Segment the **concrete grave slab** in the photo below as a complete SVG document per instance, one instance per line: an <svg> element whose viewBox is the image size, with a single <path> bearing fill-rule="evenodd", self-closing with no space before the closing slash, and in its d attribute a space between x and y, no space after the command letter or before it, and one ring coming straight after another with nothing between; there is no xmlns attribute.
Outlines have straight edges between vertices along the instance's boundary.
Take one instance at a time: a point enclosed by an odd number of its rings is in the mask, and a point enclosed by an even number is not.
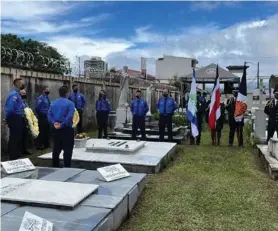
<svg viewBox="0 0 278 231"><path fill-rule="evenodd" d="M19 207L19 206L18 204L14 204L10 203L1 202L1 216L5 215L6 214Z"/></svg>
<svg viewBox="0 0 278 231"><path fill-rule="evenodd" d="M135 154L139 149L143 148L146 142L140 141L128 141L118 140L98 139L91 139L87 141L86 150L87 152L113 154L117 153L118 154Z"/></svg>
<svg viewBox="0 0 278 231"><path fill-rule="evenodd" d="M86 152L85 148L74 149L73 153L72 162L72 167L83 168L89 170L95 170L98 168L113 164L121 164L128 172L149 173L147 174L157 173L164 167L166 166L174 152L177 144L173 143L163 142L158 143L154 142L146 142L144 147L139 150L134 154L130 155L114 154L99 153L95 152L94 153ZM47 161L51 161L52 157L52 153L48 153L40 156L39 159ZM61 155L60 160L64 157Z"/></svg>
<svg viewBox="0 0 278 231"><path fill-rule="evenodd" d="M63 182L66 181L71 178L75 176L84 171L85 171L85 169L71 168L60 168L62 169L57 169L56 171L45 176L39 179L42 179L40 180L55 181L59 181Z"/></svg>
<svg viewBox="0 0 278 231"><path fill-rule="evenodd" d="M84 200L80 205L82 206L86 206L104 208L111 209L112 211L113 221L113 225L112 223L113 230L117 230L126 218L127 218L128 214L128 197L107 196L105 195L93 195L89 197L90 198Z"/></svg>
<svg viewBox="0 0 278 231"><path fill-rule="evenodd" d="M62 182L38 180L34 180L14 178L3 178L1 181L1 200L4 201L23 203L31 203L43 205L54 206L63 206L72 208L92 193L98 189L98 185L90 184L77 184L66 182Z"/></svg>
<svg viewBox="0 0 278 231"><path fill-rule="evenodd" d="M100 231L104 231L111 230L108 226L109 219L113 219L110 213L111 210L107 209L90 207L80 206L73 210L61 210L50 208L44 208L36 207L24 206L20 207L5 215L1 219L1 231L18 231L23 217L26 210L27 211L47 220L53 223L55 231L93 231L97 230Z"/></svg>

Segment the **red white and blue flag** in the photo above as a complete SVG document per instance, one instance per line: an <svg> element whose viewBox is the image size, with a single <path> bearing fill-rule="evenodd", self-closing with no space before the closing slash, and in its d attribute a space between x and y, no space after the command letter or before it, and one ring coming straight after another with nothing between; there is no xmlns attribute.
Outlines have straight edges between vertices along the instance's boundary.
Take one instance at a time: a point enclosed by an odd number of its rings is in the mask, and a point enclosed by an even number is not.
<svg viewBox="0 0 278 231"><path fill-rule="evenodd" d="M237 122L241 122L243 119L243 117L247 110L247 92L246 71L247 70L246 63L244 63L244 69L243 73L239 87L239 90L236 102L235 109L234 117L236 121Z"/></svg>
<svg viewBox="0 0 278 231"><path fill-rule="evenodd" d="M220 118L221 114L220 107L220 90L219 71L218 66L217 64L216 71L216 76L213 91L211 97L211 98L208 123L209 127L211 130L216 129L216 121Z"/></svg>

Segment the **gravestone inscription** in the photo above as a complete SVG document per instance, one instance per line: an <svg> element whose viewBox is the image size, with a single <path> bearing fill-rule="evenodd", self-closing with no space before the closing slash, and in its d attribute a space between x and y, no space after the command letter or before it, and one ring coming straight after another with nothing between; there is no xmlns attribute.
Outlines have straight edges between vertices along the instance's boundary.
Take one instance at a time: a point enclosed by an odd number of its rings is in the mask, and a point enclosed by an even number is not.
<svg viewBox="0 0 278 231"><path fill-rule="evenodd" d="M130 176L130 174L125 170L121 164L114 164L116 165L105 166L107 167L98 168L97 170L100 174L99 179L100 177L100 180L106 181L108 182L116 180Z"/></svg>
<svg viewBox="0 0 278 231"><path fill-rule="evenodd" d="M1 162L3 169L7 174L11 174L21 172L32 170L36 169L35 168L35 167L32 163L29 158L23 158L25 159L20 159L11 161Z"/></svg>
<svg viewBox="0 0 278 231"><path fill-rule="evenodd" d="M22 222L19 231L53 231L53 223L50 222L29 212L27 211L26 211L22 220Z"/></svg>

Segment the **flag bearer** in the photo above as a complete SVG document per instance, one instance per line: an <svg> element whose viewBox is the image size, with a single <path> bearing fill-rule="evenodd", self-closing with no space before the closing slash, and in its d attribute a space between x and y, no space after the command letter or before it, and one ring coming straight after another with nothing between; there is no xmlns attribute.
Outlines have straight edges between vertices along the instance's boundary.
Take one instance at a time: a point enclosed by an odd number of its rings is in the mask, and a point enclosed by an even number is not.
<svg viewBox="0 0 278 231"><path fill-rule="evenodd" d="M198 128L199 134L196 138L196 144L199 145L200 145L201 139L202 128L203 122L208 105L208 104L205 99L206 98L201 97L201 93L199 92L197 92L197 96L199 95L199 97L197 97L197 111L196 116L197 116Z"/></svg>
<svg viewBox="0 0 278 231"><path fill-rule="evenodd" d="M219 146L220 144L222 132L223 127L225 119L225 104L222 102L220 105L220 114L221 112L219 119L216 120L216 128L211 130L211 135L212 145L217 145ZM208 118L210 109L208 107L207 114L207 118ZM208 121L208 119L206 120Z"/></svg>
<svg viewBox="0 0 278 231"><path fill-rule="evenodd" d="M96 115L98 126L98 138L102 138L102 131L104 131L104 138L107 138L107 126L109 113L111 109L110 106L110 102L106 97L105 91L103 90L101 90L99 94L99 97L97 101L96 102Z"/></svg>
<svg viewBox="0 0 278 231"><path fill-rule="evenodd" d="M71 163L72 155L74 144L74 139L73 118L75 109L73 103L68 99L68 95L69 91L67 86L62 86L59 90L60 97L52 103L48 112L48 120L52 127L53 131L53 141L54 145L53 148L52 159L53 167L59 167L59 156L62 150L64 151L63 155L64 163L64 167L71 167Z"/></svg>
<svg viewBox="0 0 278 231"><path fill-rule="evenodd" d="M268 131L267 138L267 142L272 138L276 130L278 136L278 84L276 84L274 88L273 95L274 93L274 99L269 100L266 105L264 110L265 114L269 116L268 122L267 133Z"/></svg>
<svg viewBox="0 0 278 231"><path fill-rule="evenodd" d="M229 146L232 146L234 141L234 137L237 125L234 117L236 101L237 100L238 90L236 89L234 89L232 93L233 93L233 96L227 100L226 107L226 109L228 113L228 121L230 130L229 131Z"/></svg>
<svg viewBox="0 0 278 231"><path fill-rule="evenodd" d="M136 99L133 100L131 104L131 111L133 116L132 127L132 139L136 140L136 134L139 127L141 132L141 137L144 141L146 139L145 128L145 118L146 114L149 110L149 108L146 101L141 97L141 91L138 89L136 92Z"/></svg>
<svg viewBox="0 0 278 231"><path fill-rule="evenodd" d="M37 112L39 127L39 135L37 139L37 149L41 150L45 149L49 147L50 133L50 127L47 116L49 108L51 103L49 97L50 90L46 85L45 87L44 85L42 94L36 99L35 108L36 114Z"/></svg>
<svg viewBox="0 0 278 231"><path fill-rule="evenodd" d="M163 97L160 98L157 103L157 107L159 111L159 127L160 141L163 141L164 139L165 130L165 126L167 126L168 136L168 140L171 141L173 140L172 129L172 117L174 113L174 111L178 109L178 107L176 103L173 98L169 97L169 93L168 89L164 89L163 92Z"/></svg>
<svg viewBox="0 0 278 231"><path fill-rule="evenodd" d="M79 122L77 126L77 131L78 133L82 133L83 131L83 112L86 102L84 95L79 92L78 89L78 87L75 83L72 87L73 91L70 96L69 99L70 100L74 103L75 107L77 110L79 114Z"/></svg>
<svg viewBox="0 0 278 231"><path fill-rule="evenodd" d="M20 78L18 78L13 81L14 89L12 89L6 99L5 106L5 121L7 122L9 129L9 133L8 149L9 159L11 160L15 160L20 157L21 152L22 148L22 130L23 126L22 121L23 123L24 109L23 102L21 97L19 93L19 91L24 89L25 87L23 80Z"/></svg>

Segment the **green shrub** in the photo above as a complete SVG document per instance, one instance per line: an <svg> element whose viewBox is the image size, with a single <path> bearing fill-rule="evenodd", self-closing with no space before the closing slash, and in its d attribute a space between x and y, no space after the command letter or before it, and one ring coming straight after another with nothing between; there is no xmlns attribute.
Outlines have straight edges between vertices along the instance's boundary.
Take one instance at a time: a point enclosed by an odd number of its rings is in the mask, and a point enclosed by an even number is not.
<svg viewBox="0 0 278 231"><path fill-rule="evenodd" d="M158 119L159 121L159 112L155 112L154 114L153 112L153 119L157 121Z"/></svg>
<svg viewBox="0 0 278 231"><path fill-rule="evenodd" d="M188 126L188 121L185 115L186 114L176 114L178 115L174 115L173 118L173 123L176 124L174 125L178 127L181 126Z"/></svg>

